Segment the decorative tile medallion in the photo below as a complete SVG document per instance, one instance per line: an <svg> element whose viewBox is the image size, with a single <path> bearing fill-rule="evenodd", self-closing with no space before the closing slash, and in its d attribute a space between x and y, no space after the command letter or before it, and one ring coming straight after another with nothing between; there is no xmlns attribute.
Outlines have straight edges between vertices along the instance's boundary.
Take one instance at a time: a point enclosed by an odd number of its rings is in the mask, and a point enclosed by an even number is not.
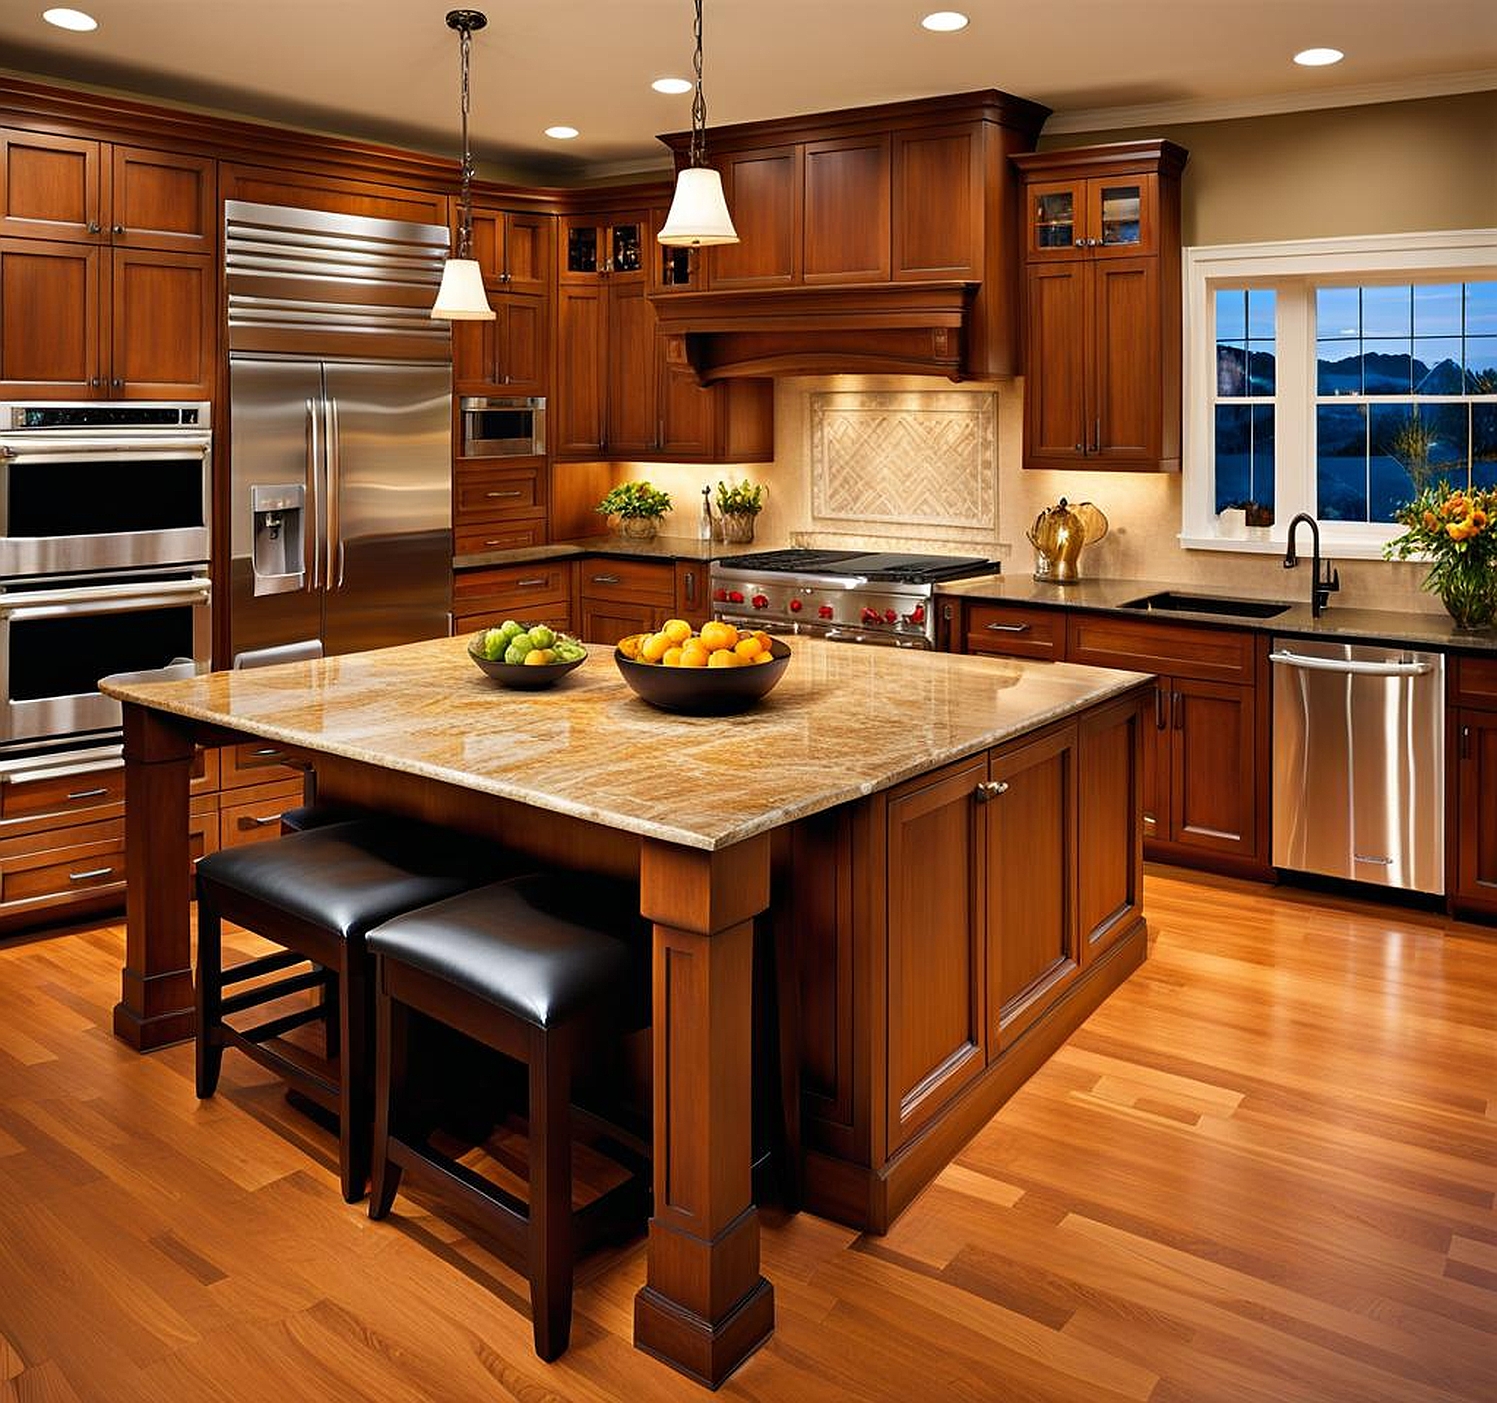
<svg viewBox="0 0 1497 1403"><path fill-rule="evenodd" d="M912 532L938 528L995 534L997 521L997 395L990 392L932 391L904 392L812 391L809 397L811 499L813 519L823 527L835 522L847 529L895 524Z"/></svg>

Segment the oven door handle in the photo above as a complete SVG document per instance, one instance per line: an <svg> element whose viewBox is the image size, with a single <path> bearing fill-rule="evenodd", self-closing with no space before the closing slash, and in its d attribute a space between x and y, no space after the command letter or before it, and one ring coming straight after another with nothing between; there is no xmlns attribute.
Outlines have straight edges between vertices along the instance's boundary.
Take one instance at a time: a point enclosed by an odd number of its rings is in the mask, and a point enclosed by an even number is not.
<svg viewBox="0 0 1497 1403"><path fill-rule="evenodd" d="M183 604L208 605L212 588L207 580L165 581L145 588L137 586L118 586L86 591L68 590L35 593L25 596L0 597L0 620L18 621L140 611Z"/></svg>
<svg viewBox="0 0 1497 1403"><path fill-rule="evenodd" d="M76 461L80 458L162 456L177 458L200 458L211 446L210 435L185 435L171 438L124 437L59 438L49 437L43 443L33 436L23 440L0 438L0 455L12 463L23 462L48 463Z"/></svg>

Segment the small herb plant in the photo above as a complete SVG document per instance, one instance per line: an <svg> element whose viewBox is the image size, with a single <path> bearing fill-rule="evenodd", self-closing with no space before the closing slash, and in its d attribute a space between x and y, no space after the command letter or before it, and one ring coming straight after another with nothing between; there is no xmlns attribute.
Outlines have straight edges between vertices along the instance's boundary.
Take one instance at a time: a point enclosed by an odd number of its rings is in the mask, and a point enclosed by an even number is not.
<svg viewBox="0 0 1497 1403"><path fill-rule="evenodd" d="M671 510L672 502L668 493L655 488L647 481L626 481L613 487L596 506L595 511L606 516L617 516L622 519L659 519Z"/></svg>
<svg viewBox="0 0 1497 1403"><path fill-rule="evenodd" d="M739 515L756 516L763 508L764 488L762 484L754 484L745 478L741 483L729 484L720 480L717 484L715 504L719 515Z"/></svg>

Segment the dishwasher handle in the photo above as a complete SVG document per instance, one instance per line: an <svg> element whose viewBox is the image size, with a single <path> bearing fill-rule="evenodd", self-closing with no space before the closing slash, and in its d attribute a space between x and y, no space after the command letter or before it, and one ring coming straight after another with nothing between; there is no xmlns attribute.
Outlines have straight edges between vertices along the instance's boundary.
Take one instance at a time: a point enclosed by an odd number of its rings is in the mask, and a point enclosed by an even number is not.
<svg viewBox="0 0 1497 1403"><path fill-rule="evenodd" d="M1435 670L1435 664L1427 661L1362 661L1314 657L1287 652L1270 652L1269 659L1271 663L1305 669L1347 674L1382 676L1416 676L1429 674Z"/></svg>

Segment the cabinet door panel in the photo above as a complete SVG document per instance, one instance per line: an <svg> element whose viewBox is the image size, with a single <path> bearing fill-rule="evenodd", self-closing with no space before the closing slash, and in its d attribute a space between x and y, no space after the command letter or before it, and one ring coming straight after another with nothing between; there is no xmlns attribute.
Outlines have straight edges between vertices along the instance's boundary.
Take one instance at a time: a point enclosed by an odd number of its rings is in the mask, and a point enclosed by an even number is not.
<svg viewBox="0 0 1497 1403"><path fill-rule="evenodd" d="M1458 903L1489 913L1497 912L1497 713L1463 710L1455 712L1458 739L1456 781L1456 824L1452 837L1455 847L1455 876L1453 896Z"/></svg>
<svg viewBox="0 0 1497 1403"><path fill-rule="evenodd" d="M112 205L111 218L114 242L133 247L212 255L217 246L216 162L209 158L130 147L114 147L112 154Z"/></svg>
<svg viewBox="0 0 1497 1403"><path fill-rule="evenodd" d="M1080 969L1076 909L1075 729L1069 726L1043 739L996 752L991 759L991 779L1007 789L984 805L987 899L986 905L988 1014L987 1052L990 1060L1007 1047L1070 985Z"/></svg>
<svg viewBox="0 0 1497 1403"><path fill-rule="evenodd" d="M1171 727L1171 841L1185 846L1250 857L1255 855L1255 757L1252 692L1250 688L1175 678L1173 684Z"/></svg>
<svg viewBox="0 0 1497 1403"><path fill-rule="evenodd" d="M1088 235L1086 182L1082 179L1027 183L1025 193L1026 258L1031 261L1053 262L1088 258L1088 251L1084 241Z"/></svg>
<svg viewBox="0 0 1497 1403"><path fill-rule="evenodd" d="M1157 176L1148 173L1088 179L1086 190L1088 235L1094 242L1088 247L1092 258L1103 259L1156 253L1158 248L1154 214L1157 207Z"/></svg>
<svg viewBox="0 0 1497 1403"><path fill-rule="evenodd" d="M801 154L798 147L785 147L730 155L720 162L725 193L740 243L715 247L709 270L712 288L787 284L800 280L801 184Z"/></svg>
<svg viewBox="0 0 1497 1403"><path fill-rule="evenodd" d="M557 394L553 397L552 436L553 453L574 454L601 451L604 437L604 370L606 295L599 284L586 285L566 286L558 290Z"/></svg>
<svg viewBox="0 0 1497 1403"><path fill-rule="evenodd" d="M728 389L723 386L701 386L685 360L683 338L662 336L657 333L657 366L661 422L660 451L673 456L711 458L718 452L723 405Z"/></svg>
<svg viewBox="0 0 1497 1403"><path fill-rule="evenodd" d="M100 280L101 249L92 246L29 240L0 240L0 383L11 393L50 398L86 398L99 394L101 379Z"/></svg>
<svg viewBox="0 0 1497 1403"><path fill-rule="evenodd" d="M612 646L630 634L653 631L667 617L664 609L654 606L594 601L585 597L581 600L580 621L580 636L582 641Z"/></svg>
<svg viewBox="0 0 1497 1403"><path fill-rule="evenodd" d="M890 152L888 135L809 142L804 149L804 226L803 275L805 283L887 281L890 269Z"/></svg>
<svg viewBox="0 0 1497 1403"><path fill-rule="evenodd" d="M893 136L892 259L895 280L945 279L975 279L981 276L982 229L985 214L980 127L976 123L928 131L897 133Z"/></svg>
<svg viewBox="0 0 1497 1403"><path fill-rule="evenodd" d="M549 380L549 327L548 306L546 298L520 294L505 295L502 314L499 318L497 372L499 381L508 394L546 396Z"/></svg>
<svg viewBox="0 0 1497 1403"><path fill-rule="evenodd" d="M1089 267L1077 261L1030 267L1027 277L1027 330L1024 403L1025 425L1024 463L1026 467L1051 467L1083 462L1086 452L1088 419L1086 397Z"/></svg>
<svg viewBox="0 0 1497 1403"><path fill-rule="evenodd" d="M498 381L497 329L499 313L497 307L495 321L475 320L461 320L451 322L453 374L454 391L465 394L496 392L503 388ZM493 306L494 297L490 293L490 301Z"/></svg>
<svg viewBox="0 0 1497 1403"><path fill-rule="evenodd" d="M1172 684L1168 677L1160 677L1155 680L1150 712L1144 718L1142 786L1142 815L1143 835L1146 840L1168 841L1170 834L1171 775L1171 743L1170 739Z"/></svg>
<svg viewBox="0 0 1497 1403"><path fill-rule="evenodd" d="M1098 467L1113 462L1157 460L1161 455L1161 378L1163 374L1158 261L1152 258L1116 259L1098 263L1092 270L1095 292L1095 399L1090 408L1092 416L1090 447Z"/></svg>
<svg viewBox="0 0 1497 1403"><path fill-rule="evenodd" d="M215 357L215 281L211 259L194 255L115 249L112 267L111 320L112 360L109 392L129 398L207 398L212 394Z"/></svg>
<svg viewBox="0 0 1497 1403"><path fill-rule="evenodd" d="M690 622L695 630L711 617L712 609L708 584L708 564L704 561L678 560L675 564L675 576L676 590L675 615Z"/></svg>
<svg viewBox="0 0 1497 1403"><path fill-rule="evenodd" d="M505 218L505 255L506 289L512 293L544 294L548 291L554 253L555 219L550 215L508 214Z"/></svg>
<svg viewBox="0 0 1497 1403"><path fill-rule="evenodd" d="M646 298L644 281L622 284L616 282L608 289L607 444L610 453L641 455L656 448L659 436L659 414L656 387L656 335L654 310Z"/></svg>
<svg viewBox="0 0 1497 1403"><path fill-rule="evenodd" d="M1154 725L1153 696L1147 700L1129 701L1089 715L1078 722L1077 759L1078 888L1077 893L1079 954L1083 968L1130 928L1139 909L1140 891L1143 730Z"/></svg>
<svg viewBox="0 0 1497 1403"><path fill-rule="evenodd" d="M985 759L952 765L892 792L887 807L888 1092L887 1143L891 1154L982 1070L984 1034L983 861L975 812L975 786L988 777Z"/></svg>
<svg viewBox="0 0 1497 1403"><path fill-rule="evenodd" d="M0 235L50 239L95 240L101 238L101 150L98 142L44 134L0 131Z"/></svg>

